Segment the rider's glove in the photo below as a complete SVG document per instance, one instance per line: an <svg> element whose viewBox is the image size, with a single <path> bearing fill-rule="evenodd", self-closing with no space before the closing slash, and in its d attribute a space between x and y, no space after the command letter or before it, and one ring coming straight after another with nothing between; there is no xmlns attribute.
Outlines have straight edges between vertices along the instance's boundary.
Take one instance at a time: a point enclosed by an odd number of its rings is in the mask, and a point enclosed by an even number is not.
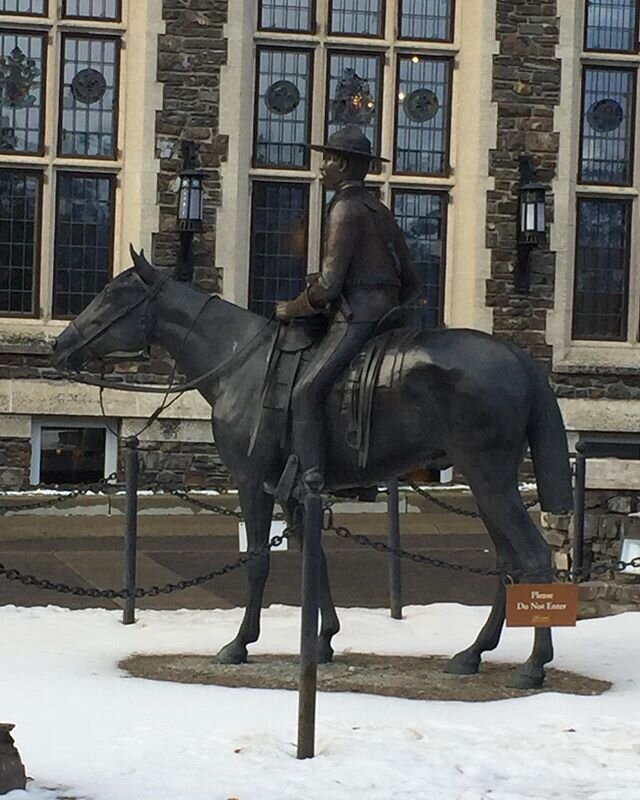
<svg viewBox="0 0 640 800"><path fill-rule="evenodd" d="M282 301L277 303L275 309L275 315L278 320L284 321L288 321L296 317L304 317L317 314L318 310L311 305L306 289L296 298L290 301Z"/></svg>

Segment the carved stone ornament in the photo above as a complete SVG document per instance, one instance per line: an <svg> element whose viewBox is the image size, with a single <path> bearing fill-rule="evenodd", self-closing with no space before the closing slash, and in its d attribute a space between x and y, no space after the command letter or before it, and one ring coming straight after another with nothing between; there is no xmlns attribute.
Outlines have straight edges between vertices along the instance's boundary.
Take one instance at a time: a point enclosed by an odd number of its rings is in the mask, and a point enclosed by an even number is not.
<svg viewBox="0 0 640 800"><path fill-rule="evenodd" d="M624 111L621 105L614 99L608 98L594 102L587 111L587 120L592 129L604 133L616 130L621 124L624 118Z"/></svg>
<svg viewBox="0 0 640 800"><path fill-rule="evenodd" d="M436 115L440 108L440 104L438 99L434 92L426 88L421 88L413 91L404 100L403 107L406 114L412 121L422 123L430 120Z"/></svg>
<svg viewBox="0 0 640 800"><path fill-rule="evenodd" d="M71 90L74 97L77 101L87 104L92 104L103 98L107 88L106 78L97 70L92 68L87 68L78 72L71 81Z"/></svg>
<svg viewBox="0 0 640 800"><path fill-rule="evenodd" d="M296 85L287 80L278 80L269 86L265 93L265 103L267 107L271 112L282 115L287 115L296 109L301 100L300 93Z"/></svg>
<svg viewBox="0 0 640 800"><path fill-rule="evenodd" d="M8 56L0 57L0 105L21 109L32 106L38 98L29 92L38 85L36 78L41 74L37 66L35 60L28 58L22 50L16 46Z"/></svg>
<svg viewBox="0 0 640 800"><path fill-rule="evenodd" d="M367 125L372 122L375 112L375 100L371 92L368 82L358 76L353 68L345 68L342 75L337 84L334 97L331 101L331 122L344 125L350 124Z"/></svg>

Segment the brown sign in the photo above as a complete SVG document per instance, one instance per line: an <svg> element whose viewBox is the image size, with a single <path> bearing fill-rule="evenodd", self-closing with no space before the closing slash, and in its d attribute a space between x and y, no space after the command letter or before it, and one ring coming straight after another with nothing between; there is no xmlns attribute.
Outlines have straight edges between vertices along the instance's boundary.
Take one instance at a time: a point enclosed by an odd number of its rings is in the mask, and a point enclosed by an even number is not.
<svg viewBox="0 0 640 800"><path fill-rule="evenodd" d="M506 623L508 627L546 627L575 626L577 618L578 594L577 586L573 584L521 584L507 586L507 602Z"/></svg>

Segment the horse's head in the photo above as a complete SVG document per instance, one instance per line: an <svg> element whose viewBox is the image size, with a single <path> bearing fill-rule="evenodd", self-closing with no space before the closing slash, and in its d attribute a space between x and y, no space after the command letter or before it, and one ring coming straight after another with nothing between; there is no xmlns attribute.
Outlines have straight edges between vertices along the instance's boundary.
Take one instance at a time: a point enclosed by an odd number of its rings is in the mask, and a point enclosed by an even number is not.
<svg viewBox="0 0 640 800"><path fill-rule="evenodd" d="M145 257L143 250L138 254L130 247L134 266L114 278L68 326L54 342L53 365L59 369L79 369L92 359L104 359L117 353L120 358L138 353L148 347L151 321L149 303L159 291L166 279L165 274L151 265Z"/></svg>

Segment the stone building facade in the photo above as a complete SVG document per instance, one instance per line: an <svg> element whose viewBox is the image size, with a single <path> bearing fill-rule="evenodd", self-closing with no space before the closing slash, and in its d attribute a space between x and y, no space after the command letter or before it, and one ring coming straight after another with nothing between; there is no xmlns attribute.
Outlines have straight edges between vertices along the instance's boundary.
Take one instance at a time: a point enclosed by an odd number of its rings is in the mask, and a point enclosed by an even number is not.
<svg viewBox="0 0 640 800"><path fill-rule="evenodd" d="M49 344L107 277L129 266L128 242L144 247L158 266L171 267L177 260L176 208L182 141L195 141L204 177L204 231L195 238L196 280L204 289L266 314L275 299L296 293L306 272L318 269L325 196L319 184L319 156L301 147L351 120L361 125L389 164L368 176L368 184L394 209L424 276L426 299L414 310L417 324L475 327L516 341L546 366L561 403L572 446L581 430L635 431L640 428L640 380L637 376L640 280L631 268L638 251L637 210L639 181L634 136L639 3L562 0L452 0L415 5L404 0L292 0L285 4L267 0L0 0L1 53L27 81L28 90L1 107L0 188L23 205L19 240L14 212L2 207L0 221L0 485L21 486L62 475L108 474L120 461L118 437L137 432L163 397L105 391L101 402L97 389L64 381L48 365ZM191 392L143 434L143 455L150 478L200 483L225 476L213 448L206 404ZM546 191L546 240L530 253L531 283L528 294L514 289L522 157L529 158ZM165 384L172 367L163 352L153 352L150 360L119 365L114 374L125 381ZM618 480L623 488L640 481L636 464L592 466L591 485ZM73 225L73 198L92 191L93 215ZM80 74L98 76L99 96L87 96ZM79 276L78 252L93 264L90 281ZM101 129L92 129L92 110L101 112ZM110 239L102 251L87 234ZM5 95L11 78L0 77Z"/></svg>

